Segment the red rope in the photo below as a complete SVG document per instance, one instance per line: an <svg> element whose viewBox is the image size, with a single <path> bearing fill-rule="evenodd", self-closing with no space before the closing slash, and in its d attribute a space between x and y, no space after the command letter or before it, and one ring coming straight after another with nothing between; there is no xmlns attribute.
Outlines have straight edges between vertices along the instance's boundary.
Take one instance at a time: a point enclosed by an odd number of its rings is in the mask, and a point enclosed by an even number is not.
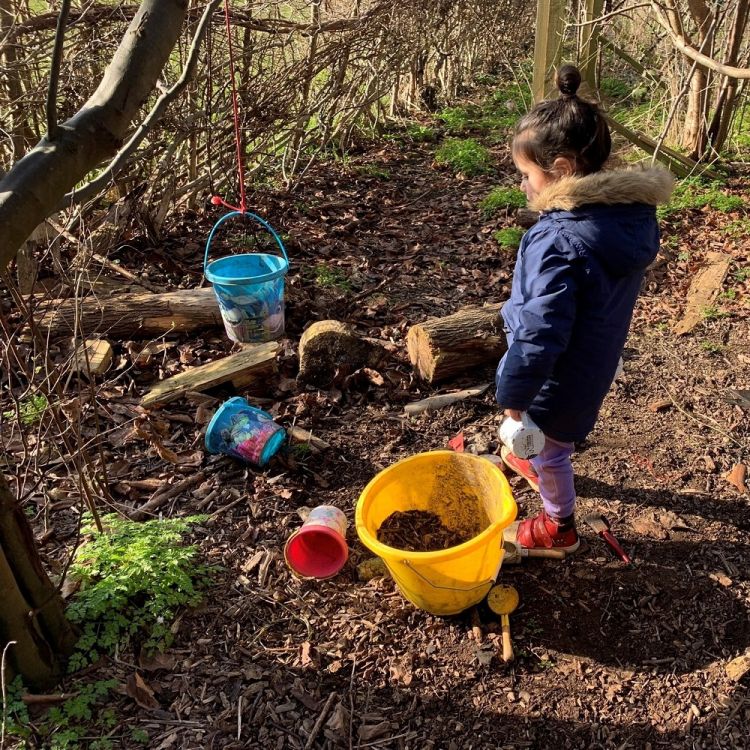
<svg viewBox="0 0 750 750"><path fill-rule="evenodd" d="M230 17L229 0L224 0L225 18L227 34L232 96L232 102L237 158L240 196L240 207L231 206L218 196L212 197L212 203L216 205L221 204L227 207L244 213L246 209L246 197L244 179L244 162L242 150L238 100L235 78L235 71L233 55L232 35Z"/></svg>

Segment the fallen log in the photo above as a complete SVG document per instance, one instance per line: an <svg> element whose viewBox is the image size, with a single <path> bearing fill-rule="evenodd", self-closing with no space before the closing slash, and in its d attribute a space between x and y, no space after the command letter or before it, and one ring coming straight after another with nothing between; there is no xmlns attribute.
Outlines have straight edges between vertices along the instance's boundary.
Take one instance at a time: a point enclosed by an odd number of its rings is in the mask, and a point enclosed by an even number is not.
<svg viewBox="0 0 750 750"><path fill-rule="evenodd" d="M490 362L498 362L507 347L499 312L502 305L496 304L482 307L466 308L446 317L430 319L409 329L406 340L410 360L419 375L429 383L444 380L454 375L466 373L470 368Z"/></svg>
<svg viewBox="0 0 750 750"><path fill-rule="evenodd" d="M99 333L117 338L159 336L223 325L220 311L212 289L208 288L183 290L159 294L143 293L132 293L99 298L89 297L83 299L51 300L40 305L36 324L45 335L52 337L72 336L77 322L79 335L90 336Z"/></svg>
<svg viewBox="0 0 750 750"><path fill-rule="evenodd" d="M268 342L263 344L245 345L241 351L223 358L185 371L158 383L143 397L141 404L145 409L171 402L192 391L202 391L230 381L237 388L247 388L257 384L261 385L269 381L269 376L277 370L276 355L279 348L278 342Z"/></svg>
<svg viewBox="0 0 750 750"><path fill-rule="evenodd" d="M683 335L690 332L697 324L705 319L710 308L720 293L724 279L730 267L731 259L727 254L718 252L707 252L706 257L707 263L694 274L687 295L687 302L682 319L675 324L673 330L676 335Z"/></svg>

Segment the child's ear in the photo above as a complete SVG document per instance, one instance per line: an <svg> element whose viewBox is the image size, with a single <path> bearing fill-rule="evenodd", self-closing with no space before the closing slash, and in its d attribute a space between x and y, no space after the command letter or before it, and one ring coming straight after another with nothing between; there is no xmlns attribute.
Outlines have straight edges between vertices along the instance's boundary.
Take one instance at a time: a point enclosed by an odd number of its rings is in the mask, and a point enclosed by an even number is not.
<svg viewBox="0 0 750 750"><path fill-rule="evenodd" d="M554 161L552 167L552 171L560 178L571 176L575 174L576 170L574 161L567 157L557 157Z"/></svg>

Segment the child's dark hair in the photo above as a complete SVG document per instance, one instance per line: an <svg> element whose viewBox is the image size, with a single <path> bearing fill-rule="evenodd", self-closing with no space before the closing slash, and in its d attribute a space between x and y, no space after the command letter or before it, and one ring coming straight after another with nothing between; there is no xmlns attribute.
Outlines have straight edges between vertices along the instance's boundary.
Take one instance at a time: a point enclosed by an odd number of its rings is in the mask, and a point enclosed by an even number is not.
<svg viewBox="0 0 750 750"><path fill-rule="evenodd" d="M599 171L609 157L611 149L611 136L604 116L595 103L579 98L577 92L581 82L581 74L574 65L564 65L557 71L556 84L561 96L557 99L540 102L520 120L516 127L512 148L514 153L538 165L545 170L551 169L556 158L567 157L574 162L576 175L584 175Z"/></svg>

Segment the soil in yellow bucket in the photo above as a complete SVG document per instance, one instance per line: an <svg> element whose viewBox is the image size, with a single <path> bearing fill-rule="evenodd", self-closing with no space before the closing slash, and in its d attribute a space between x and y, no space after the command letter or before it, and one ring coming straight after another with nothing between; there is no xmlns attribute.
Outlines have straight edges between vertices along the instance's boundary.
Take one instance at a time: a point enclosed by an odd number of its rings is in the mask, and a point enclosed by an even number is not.
<svg viewBox="0 0 750 750"><path fill-rule="evenodd" d="M397 511L388 516L381 525L377 533L378 541L390 547L407 551L418 552L425 552L442 550L459 545L469 540L474 534L459 533L444 526L439 516L433 512L418 510Z"/></svg>

